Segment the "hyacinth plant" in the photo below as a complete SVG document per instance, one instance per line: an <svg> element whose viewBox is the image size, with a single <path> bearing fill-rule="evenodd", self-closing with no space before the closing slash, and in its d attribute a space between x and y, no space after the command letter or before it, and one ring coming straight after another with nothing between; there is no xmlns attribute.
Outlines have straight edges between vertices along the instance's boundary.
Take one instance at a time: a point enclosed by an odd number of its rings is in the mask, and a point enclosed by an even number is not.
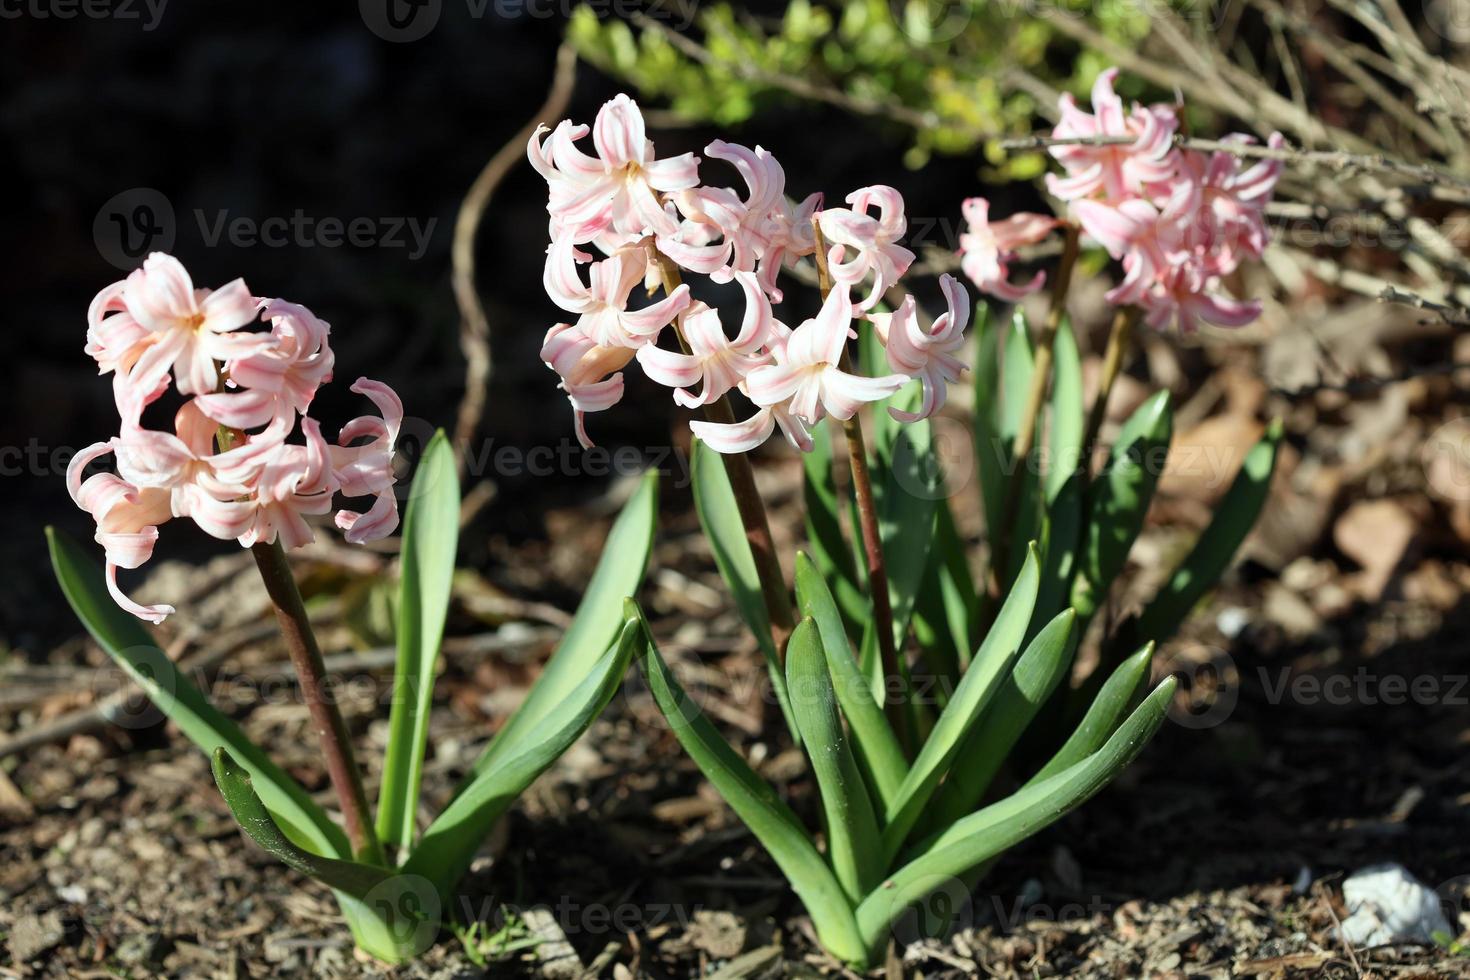
<svg viewBox="0 0 1470 980"><path fill-rule="evenodd" d="M78 453L67 474L72 497L95 520L107 567L99 570L82 547L58 531L48 530L55 573L69 602L91 635L180 730L210 756L218 787L245 834L288 866L331 887L359 948L384 961L402 962L424 951L434 941L454 888L491 828L522 791L578 738L615 692L640 637L623 626L622 602L641 583L651 546L657 485L647 478L617 521L576 617L524 702L496 734L443 811L422 829L417 822L433 685L449 605L459 528L460 496L453 452L441 431L424 450L410 491L401 539L400 580L394 616L397 646L388 740L374 812L286 553L314 540L308 517L329 514L336 496L375 498L367 511L337 510L334 521L351 544L382 539L399 525L394 452L404 410L394 391L363 378L350 389L371 399L381 414L354 419L330 445L309 412L318 389L331 381L334 360L327 324L301 305L253 296L240 279L216 290L196 289L184 267L170 255L154 254L127 278L104 289L90 307L87 351L112 379L121 424L118 435ZM132 601L117 584L118 570L136 568L151 557L161 523L186 518L215 539L235 541L252 552L276 615L340 810L340 825L228 718L158 646L142 622L161 623L175 609ZM149 428L145 423L165 400L177 403L173 433ZM105 455L114 459L116 471L84 472Z"/></svg>
<svg viewBox="0 0 1470 980"><path fill-rule="evenodd" d="M572 403L578 437L589 445L587 416L617 405L632 361L694 411L693 497L717 564L770 669L771 687L794 742L805 747L820 803L821 833L815 833L718 733L666 664L636 603L628 605L642 674L678 740L788 878L829 953L859 968L874 962L901 924L931 935L949 924L941 908L972 888L994 859L1098 792L1137 754L1165 717L1176 682L1150 683L1151 652L1222 573L1262 505L1280 434L1274 426L1247 458L1211 525L1147 609L1106 640L1104 665L1074 692L1068 681L1077 647L1139 534L1170 437L1169 395L1160 391L1127 420L1098 472L1090 460L1128 331L1140 316L1157 329L1243 324L1260 311L1221 292L1220 279L1265 246L1264 206L1277 175L1271 164L1242 169L1230 154L1206 158L1176 148L1171 107L1123 108L1106 74L1089 115L1064 98L1054 153L1067 174L1049 183L1069 213L990 220L987 201L967 200L960 266L981 291L1008 302L1044 286L1044 273L1019 286L1008 279L1017 248L1058 232L1064 239L1047 319L1034 336L1019 312L1007 331L979 312L975 434L989 540L988 573L976 579L943 488L929 421L963 373L970 300L958 278L940 277L947 310L929 321L901 286L912 262L901 193L882 184L859 189L831 209L815 194L798 203L786 195L784 170L768 150L715 141L704 152L738 172L743 190L703 183L703 161L691 154L659 159L635 104L623 94L603 106L590 130L569 120L536 130L527 154L550 188L546 291L575 321L552 326L541 352ZM1108 297L1119 312L1090 420L1085 422L1079 351L1063 310L1082 235L1120 258L1126 278ZM786 582L747 455L779 430L804 459L807 542ZM785 272L803 288L815 282L819 312L792 328L775 317ZM711 299L718 284L736 284L744 302L736 331L685 280ZM863 431L862 406L888 402ZM839 454L829 417L841 423L846 461ZM1033 451L1043 429L1051 442L1046 456Z"/></svg>

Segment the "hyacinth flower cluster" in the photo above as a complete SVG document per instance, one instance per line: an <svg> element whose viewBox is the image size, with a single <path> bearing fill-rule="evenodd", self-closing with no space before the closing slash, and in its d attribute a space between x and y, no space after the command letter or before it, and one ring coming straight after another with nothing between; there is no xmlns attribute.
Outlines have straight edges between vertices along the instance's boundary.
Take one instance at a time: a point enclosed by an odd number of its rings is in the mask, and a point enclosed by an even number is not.
<svg viewBox="0 0 1470 980"><path fill-rule="evenodd" d="M1268 159L1251 163L1225 150L1206 153L1176 144L1179 121L1176 107L1164 104L1126 106L1114 90L1116 68L1101 72L1092 90L1092 113L1080 109L1069 92L1062 97L1049 151L1066 173L1047 175L1047 190L1067 206L1069 219L1123 265L1124 280L1106 295L1110 304L1139 308L1146 323L1159 331L1174 327L1188 335L1202 324L1238 328L1255 320L1263 309L1259 300L1239 300L1224 292L1220 282L1248 260L1261 258L1270 237L1264 214L1282 170L1280 160ZM981 291L1011 302L1043 286L1044 272L1020 285L1009 282L1008 267L1021 247L1039 242L1062 222L1029 212L992 223L987 200L973 197L963 204L968 230L959 243L963 270ZM1224 141L1250 144L1253 138L1236 133ZM1283 144L1279 132L1267 140L1273 150Z"/></svg>
<svg viewBox="0 0 1470 980"><path fill-rule="evenodd" d="M847 207L823 208L820 193L797 202L787 197L785 171L769 151L715 140L704 149L707 156L731 166L744 184L743 191L702 183L701 159L692 154L658 159L638 106L624 94L603 105L590 129L592 155L578 145L590 131L568 120L536 130L528 145L528 159L549 185L549 245L544 277L547 295L576 321L554 325L546 335L541 358L556 374L573 407L579 441L590 447L584 416L615 406L624 392L623 370L635 359L648 377L672 389L675 401L688 408L708 407L734 390L750 400L755 412L743 420L700 419L690 423L695 434L713 450L731 455L762 445L778 427L797 450L811 450L811 429L828 416L849 421L862 405L888 398L915 378L924 387L918 412L893 411L909 422L936 412L965 365L956 358L968 319L968 297L952 276L942 283L950 308L930 325L922 324L912 299L901 300L893 312L879 311L879 303L907 272L915 255L900 243L908 228L900 192L882 184L861 188L846 197ZM784 299L777 275L806 256L819 260L831 281L817 315L792 328L775 317L771 305ZM856 375L846 366L845 347L861 317L871 320L889 355L890 374ZM741 287L745 303L738 334L729 337L717 309L695 298L683 278L690 274ZM661 288L662 298L637 307L631 300L640 285L649 295Z"/></svg>
<svg viewBox="0 0 1470 980"><path fill-rule="evenodd" d="M278 541L289 551L314 540L307 516L329 514L336 494L374 498L366 512L338 509L334 521L352 544L387 537L399 524L392 460L404 409L397 395L384 383L361 378L350 389L372 400L380 415L358 417L343 427L334 445L327 442L318 421L307 415L319 387L331 380L334 362L327 324L305 307L284 300L256 298L239 278L216 290L196 289L187 270L172 256L154 252L134 273L98 292L88 312L87 350L103 374L110 374L121 427L117 436L82 449L69 464L67 481L73 500L97 522L96 539L105 549L108 588L119 605L140 618L159 624L175 610L170 605L139 605L117 586L117 569L136 569L150 559L162 524L173 518L188 518L209 535L249 547ZM183 397L170 431L147 428L143 413L172 390ZM82 477L87 466L111 454L117 471Z"/></svg>

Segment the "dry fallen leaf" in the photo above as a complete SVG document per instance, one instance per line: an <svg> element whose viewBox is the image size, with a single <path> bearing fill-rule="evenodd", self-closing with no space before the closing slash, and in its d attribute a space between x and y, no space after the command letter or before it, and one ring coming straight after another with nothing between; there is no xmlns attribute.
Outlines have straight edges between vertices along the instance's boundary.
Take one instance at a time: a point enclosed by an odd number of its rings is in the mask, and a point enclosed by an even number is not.
<svg viewBox="0 0 1470 980"><path fill-rule="evenodd" d="M1362 571L1350 579L1353 588L1364 600L1373 601L1380 599L1403 559L1418 530L1418 522L1402 504L1392 499L1379 499L1354 503L1337 519L1332 536L1338 548L1361 567Z"/></svg>

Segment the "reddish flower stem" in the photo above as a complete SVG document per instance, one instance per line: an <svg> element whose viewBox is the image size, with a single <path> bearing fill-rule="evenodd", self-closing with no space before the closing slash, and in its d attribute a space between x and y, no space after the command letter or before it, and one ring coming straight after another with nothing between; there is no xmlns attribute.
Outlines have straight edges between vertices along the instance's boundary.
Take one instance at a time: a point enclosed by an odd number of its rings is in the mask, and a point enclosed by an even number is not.
<svg viewBox="0 0 1470 980"><path fill-rule="evenodd" d="M775 647L784 663L786 644L795 625L792 602L776 552L767 514L756 483L754 472L746 453L721 454L721 455L754 559ZM682 283L677 265L649 242L647 247L659 270L665 294L670 294ZM722 397L702 408L705 419L711 423L730 424L736 420L727 397ZM676 318L674 325L682 348L688 353L680 321Z"/></svg>
<svg viewBox="0 0 1470 980"><path fill-rule="evenodd" d="M843 426L866 563L881 664L885 675L883 707L901 746L909 751L913 741L909 729L907 670L901 669L897 650L888 578L864 437L859 414L855 413ZM827 259L827 245L818 220L814 215L815 258L821 299L825 302L833 286ZM839 367L845 372L852 372L851 358L844 344ZM890 697L887 693L890 682L899 686L896 696Z"/></svg>
<svg viewBox="0 0 1470 980"><path fill-rule="evenodd" d="M297 674L302 696L308 708L323 754L328 773L341 807L346 831L355 857L376 865L384 865L384 856L372 822L362 779L351 749L348 729L335 701L327 690L326 673L321 652L281 544L256 543L251 549L276 615L285 645Z"/></svg>

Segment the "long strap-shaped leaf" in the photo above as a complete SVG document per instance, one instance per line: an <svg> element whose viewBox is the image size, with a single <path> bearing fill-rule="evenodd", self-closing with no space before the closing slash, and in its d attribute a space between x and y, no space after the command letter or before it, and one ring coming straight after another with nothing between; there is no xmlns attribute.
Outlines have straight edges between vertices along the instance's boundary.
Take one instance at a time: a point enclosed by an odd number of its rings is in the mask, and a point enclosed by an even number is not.
<svg viewBox="0 0 1470 980"><path fill-rule="evenodd" d="M858 754L878 796L879 813L895 798L908 770L902 749L883 711L878 706L853 654L834 600L818 570L804 553L798 552L795 573L796 594L801 614L813 618L820 633L836 697L851 730Z"/></svg>
<svg viewBox="0 0 1470 980"><path fill-rule="evenodd" d="M1063 315L1053 342L1054 361L1051 397L1050 456L1044 482L1046 500L1049 506L1079 467L1086 447L1082 446L1085 430L1081 362L1078 346L1069 318Z"/></svg>
<svg viewBox="0 0 1470 980"><path fill-rule="evenodd" d="M445 897L467 868L491 827L535 779L562 756L606 706L617 689L638 646L641 634L637 621L626 621L615 647L604 654L578 686L547 712L534 732L517 741L514 753L508 752L497 758L491 767L473 777L428 828L404 865L404 871L425 876Z"/></svg>
<svg viewBox="0 0 1470 980"><path fill-rule="evenodd" d="M657 515L658 495L658 471L649 472L614 524L571 625L527 697L475 763L471 775L483 773L503 754L520 752L522 736L532 735L550 711L581 683L614 642L623 626L623 604L626 598L636 594L643 581L651 551Z"/></svg>
<svg viewBox="0 0 1470 980"><path fill-rule="evenodd" d="M857 918L862 935L871 950L881 943L891 923L943 881L959 876L1041 830L1095 794L1135 757L1164 720L1175 685L1174 678L1165 679L1098 752L1061 773L1033 785L961 821L940 836L919 856L887 879L884 884L858 907Z"/></svg>
<svg viewBox="0 0 1470 980"><path fill-rule="evenodd" d="M817 781L826 822L829 858L840 883L853 903L860 901L882 876L878 824L864 781L851 752L838 710L828 667L829 658L815 623L809 616L800 623L788 643L786 671L793 711ZM835 654L852 661L845 649Z"/></svg>
<svg viewBox="0 0 1470 980"><path fill-rule="evenodd" d="M938 595L955 649L957 666L961 672L968 667L977 637L980 609L977 590L965 553L965 545L956 526L948 499L938 502L931 564L938 587Z"/></svg>
<svg viewBox="0 0 1470 980"><path fill-rule="evenodd" d="M913 764L893 804L888 808L883 833L885 862L895 857L970 731L1011 668L1018 653L1034 607L1039 579L1039 562L1034 546L1028 547L1026 561L996 619L970 666Z"/></svg>
<svg viewBox="0 0 1470 980"><path fill-rule="evenodd" d="M433 437L425 451L412 484L402 535L401 574L397 621L397 652L387 748L378 800L377 822L379 837L385 842L406 850L412 844L426 748L435 674L449 605L459 532L460 493L453 451L442 429Z"/></svg>
<svg viewBox="0 0 1470 980"><path fill-rule="evenodd" d="M946 827L976 810L988 787L1029 723L1066 674L1077 640L1075 611L1068 609L1059 614L1030 642L978 723L970 732L931 808L927 827Z"/></svg>
<svg viewBox="0 0 1470 980"><path fill-rule="evenodd" d="M1205 592L1216 584L1254 524L1267 498L1283 431L1280 421L1275 420L1261 439L1249 450L1234 481L1215 511L1215 515L1190 552L1126 634L1124 650L1145 641L1162 641L1172 634Z"/></svg>
<svg viewBox="0 0 1470 980"><path fill-rule="evenodd" d="M156 707L209 755L222 746L248 770L263 801L296 844L317 854L333 857L350 857L352 852L345 834L311 798L305 790L250 741L234 722L217 710L158 647L137 619L120 609L106 591L102 570L72 539L54 528L46 529L54 572L69 604L92 637L144 691Z"/></svg>
<svg viewBox="0 0 1470 980"><path fill-rule="evenodd" d="M852 963L866 963L867 949L859 937L850 902L837 878L819 853L794 813L721 736L680 685L659 653L645 624L643 647L638 661L654 698L673 733L701 771L770 854L804 904L824 946L837 957Z"/></svg>
<svg viewBox="0 0 1470 980"><path fill-rule="evenodd" d="M933 451L931 423L927 420L899 428L892 443L891 456L879 458L877 466L882 475L883 492L879 500L880 533L888 576L895 649L903 650L916 599L928 565L939 495L936 459Z"/></svg>
<svg viewBox="0 0 1470 980"><path fill-rule="evenodd" d="M221 745L214 750L211 761L216 784L241 829L258 845L293 869L325 884L329 887L361 898L395 873L387 869L358 862L318 856L306 851L290 841L277 825L254 788L250 773L233 759Z"/></svg>
<svg viewBox="0 0 1470 980"><path fill-rule="evenodd" d="M1147 399L1123 425L1106 466L1092 486L1080 566L1083 574L1077 578L1070 603L1085 621L1091 617L1126 560L1129 550L1141 529L1159 477L1172 432L1172 413L1167 389Z"/></svg>
<svg viewBox="0 0 1470 980"><path fill-rule="evenodd" d="M797 731L787 693L780 652L776 649L757 567L725 466L719 455L695 439L691 468L692 486L697 513L713 552L717 566L730 591L741 617L754 636L765 658L778 703L791 731Z"/></svg>
<svg viewBox="0 0 1470 980"><path fill-rule="evenodd" d="M1070 767L1093 753L1109 738L1147 683L1154 645L1150 643L1122 662L1103 683L1078 726L1064 744L1042 768L1028 781L1027 785L1046 779Z"/></svg>
<svg viewBox="0 0 1470 980"><path fill-rule="evenodd" d="M811 431L812 449L802 454L803 470L803 494L806 530L811 559L829 583L847 623L864 623L870 615L868 601L858 586L857 565L852 548L843 532L840 517L840 499L835 482L831 425L817 425Z"/></svg>

